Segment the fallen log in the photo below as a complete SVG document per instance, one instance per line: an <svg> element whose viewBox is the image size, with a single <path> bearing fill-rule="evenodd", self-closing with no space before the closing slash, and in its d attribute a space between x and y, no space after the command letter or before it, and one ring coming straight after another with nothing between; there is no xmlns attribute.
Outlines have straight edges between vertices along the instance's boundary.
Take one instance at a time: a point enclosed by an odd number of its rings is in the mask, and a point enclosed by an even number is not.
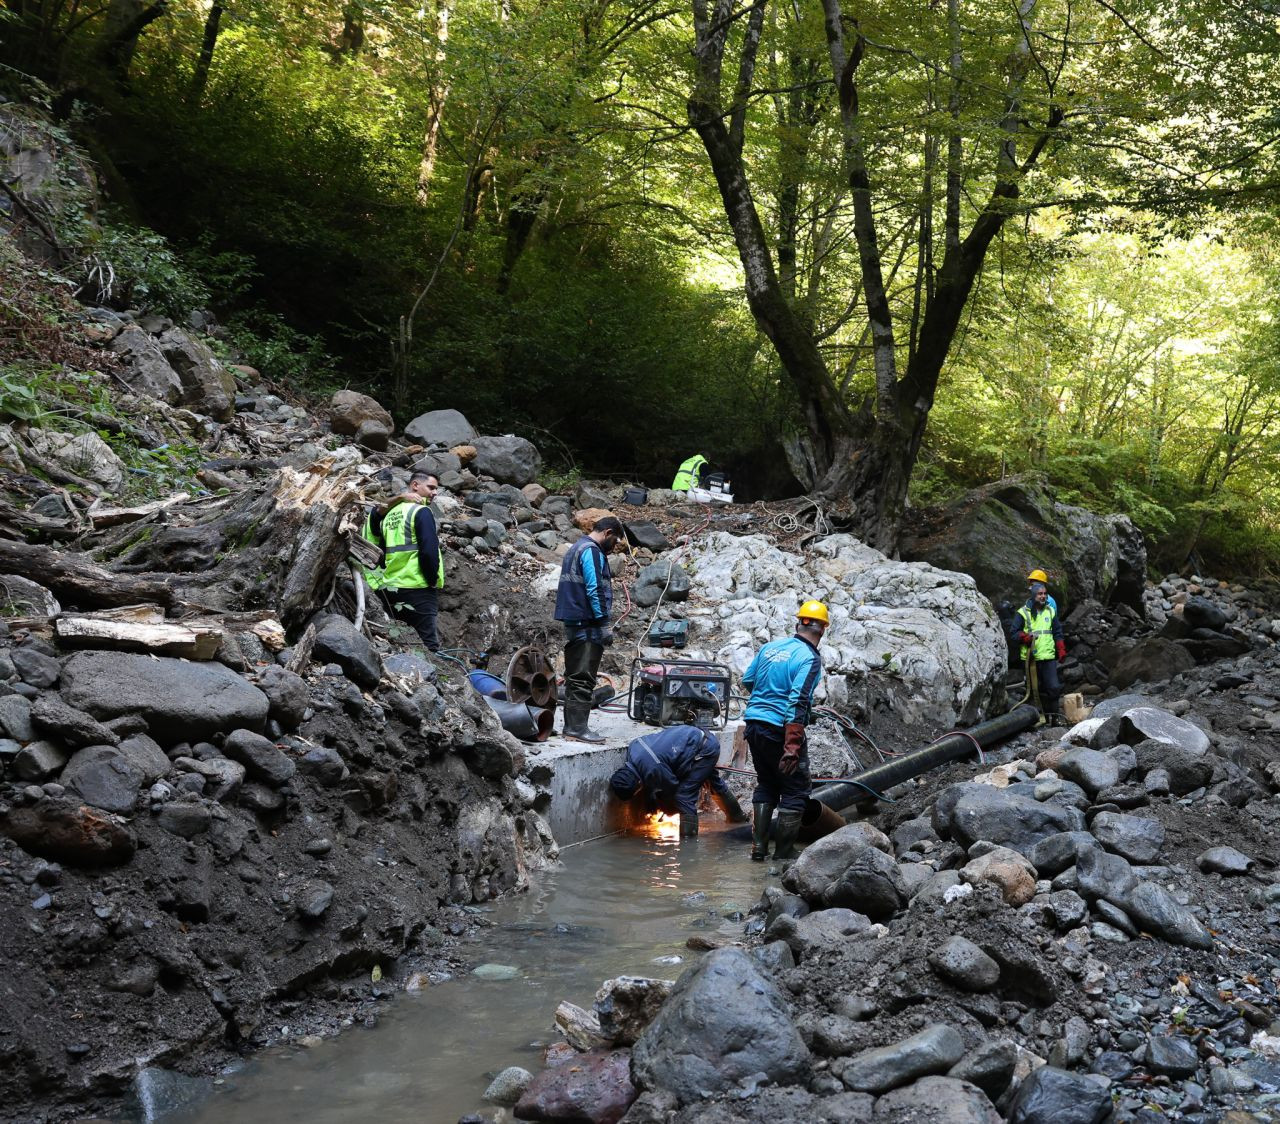
<svg viewBox="0 0 1280 1124"><path fill-rule="evenodd" d="M148 602L168 607L174 604L175 594L168 578L153 574L122 574L107 570L83 556L60 552L49 547L0 539L0 574L14 574L36 582L51 591L62 601L84 608L102 608Z"/></svg>
<svg viewBox="0 0 1280 1124"><path fill-rule="evenodd" d="M121 523L132 522L154 515L168 508L185 502L190 499L189 493L180 492L165 499L131 507L107 506L97 502L89 509L87 513L95 529L107 528Z"/></svg>
<svg viewBox="0 0 1280 1124"><path fill-rule="evenodd" d="M69 648L104 648L186 658L196 660L208 660L216 655L224 633L219 629L168 623L143 623L128 621L116 621L100 618L64 616L54 621L54 633L61 646Z"/></svg>

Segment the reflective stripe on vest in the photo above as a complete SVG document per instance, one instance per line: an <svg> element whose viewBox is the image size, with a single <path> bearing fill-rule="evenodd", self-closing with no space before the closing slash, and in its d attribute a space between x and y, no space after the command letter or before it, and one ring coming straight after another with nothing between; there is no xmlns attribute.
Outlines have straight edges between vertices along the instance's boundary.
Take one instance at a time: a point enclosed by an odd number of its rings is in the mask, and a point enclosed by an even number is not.
<svg viewBox="0 0 1280 1124"><path fill-rule="evenodd" d="M384 517L382 523L382 536L385 547L384 576L383 587L392 589L427 588L427 582L420 566L414 522L420 504L403 502L394 506ZM435 588L444 587L443 553L437 552L437 580Z"/></svg>

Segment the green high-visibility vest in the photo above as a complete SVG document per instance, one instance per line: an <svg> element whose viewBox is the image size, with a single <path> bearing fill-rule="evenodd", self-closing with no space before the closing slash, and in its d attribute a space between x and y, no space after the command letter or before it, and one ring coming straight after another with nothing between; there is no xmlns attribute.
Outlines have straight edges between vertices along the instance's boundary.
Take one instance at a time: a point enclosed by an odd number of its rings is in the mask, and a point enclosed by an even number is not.
<svg viewBox="0 0 1280 1124"><path fill-rule="evenodd" d="M1021 630L1033 636L1032 648L1035 660L1053 660L1056 655L1056 647L1052 631L1053 623L1056 613L1053 607L1047 604L1042 609L1036 612L1025 605L1019 608L1018 615L1023 623ZM1023 644L1020 649L1020 659L1025 661L1027 657L1027 647Z"/></svg>
<svg viewBox="0 0 1280 1124"><path fill-rule="evenodd" d="M708 463L705 457L699 454L691 457L681 464L672 484L672 491L687 491L698 485L700 467Z"/></svg>
<svg viewBox="0 0 1280 1124"><path fill-rule="evenodd" d="M382 549L383 545L382 541L374 532L372 528L373 509L371 506L367 511L360 533L362 538ZM385 584L385 576L382 566L372 568L364 567L364 573L365 581L372 590L380 590Z"/></svg>
<svg viewBox="0 0 1280 1124"><path fill-rule="evenodd" d="M416 588L429 588L419 562L418 545L414 529L414 520L420 504L401 501L387 512L382 521L382 539L385 545L385 558L383 570L383 588L397 589ZM437 579L434 588L442 588L444 584L444 571L442 551L437 551Z"/></svg>

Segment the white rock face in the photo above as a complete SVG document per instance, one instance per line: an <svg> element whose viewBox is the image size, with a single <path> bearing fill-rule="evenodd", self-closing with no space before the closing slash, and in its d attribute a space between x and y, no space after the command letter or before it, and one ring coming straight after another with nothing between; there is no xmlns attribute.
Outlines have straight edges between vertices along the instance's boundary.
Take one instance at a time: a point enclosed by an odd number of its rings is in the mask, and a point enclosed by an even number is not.
<svg viewBox="0 0 1280 1124"><path fill-rule="evenodd" d="M86 432L74 435L67 433L37 429L28 429L28 439L37 452L79 476L99 484L110 491L117 491L124 482L125 464L96 432Z"/></svg>
<svg viewBox="0 0 1280 1124"><path fill-rule="evenodd" d="M694 598L712 605L711 635L698 638L740 676L761 644L793 634L797 606L811 597L824 601L831 611L832 624L820 649L826 674L818 694L835 707L868 714L888 707L904 722L947 724L975 721L987 715L1003 680L1006 648L996 612L968 575L939 570L927 564L894 562L848 535L833 535L813 545L805 556L782 551L765 536L737 536L715 531L682 553L681 562L692 576Z"/></svg>

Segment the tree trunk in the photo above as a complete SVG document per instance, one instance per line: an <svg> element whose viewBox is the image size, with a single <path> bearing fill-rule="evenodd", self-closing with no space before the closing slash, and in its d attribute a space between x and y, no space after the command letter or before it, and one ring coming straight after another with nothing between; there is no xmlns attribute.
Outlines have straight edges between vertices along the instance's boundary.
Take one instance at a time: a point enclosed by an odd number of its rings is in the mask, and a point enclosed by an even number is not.
<svg viewBox="0 0 1280 1124"><path fill-rule="evenodd" d="M5 574L14 574L36 582L54 593L60 601L80 608L94 609L148 602L170 607L175 601L174 588L168 576L151 573L131 575L111 572L84 556L59 552L48 547L0 539L0 587Z"/></svg>
<svg viewBox="0 0 1280 1124"><path fill-rule="evenodd" d="M198 107L202 101L207 85L210 69L220 30L220 23L225 8L215 0L210 9L205 21L201 46L193 74L189 99L191 106Z"/></svg>

